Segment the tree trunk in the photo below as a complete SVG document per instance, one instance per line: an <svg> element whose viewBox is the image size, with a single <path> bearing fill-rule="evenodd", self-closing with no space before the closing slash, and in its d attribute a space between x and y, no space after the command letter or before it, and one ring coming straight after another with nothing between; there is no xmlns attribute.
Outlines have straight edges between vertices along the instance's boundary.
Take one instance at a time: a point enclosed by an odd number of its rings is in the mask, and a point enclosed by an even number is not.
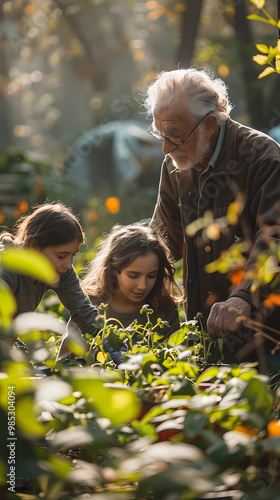
<svg viewBox="0 0 280 500"><path fill-rule="evenodd" d="M182 16L181 33L181 42L178 53L178 66L186 68L190 66L193 54L199 23L203 0L185 0L185 10Z"/></svg>
<svg viewBox="0 0 280 500"><path fill-rule="evenodd" d="M91 75L92 84L95 91L98 91L108 87L109 85L109 75L106 66L106 64L100 65L96 59L92 45L88 41L86 34L79 22L79 17L77 16L67 14L67 5L57 0L54 1L58 3L60 9L63 13L63 19L71 28L75 37L79 40L83 47L89 66L87 70Z"/></svg>
<svg viewBox="0 0 280 500"><path fill-rule="evenodd" d="M277 3L277 18L279 22L280 20L280 0L278 0ZM278 36L280 39L280 26L278 32Z"/></svg>
<svg viewBox="0 0 280 500"><path fill-rule="evenodd" d="M0 155L4 151L7 146L12 144L13 140L13 136L10 123L9 108L8 98L6 92L6 83L8 80L8 70L6 62L4 36L0 36L0 114L1 118L0 125ZM4 24L3 13L2 8L0 8L0 24Z"/></svg>
<svg viewBox="0 0 280 500"><path fill-rule="evenodd" d="M249 21L247 18L248 13L244 0L235 3L235 17L228 20L232 25L234 27L237 39L237 48L239 55L239 60L245 88L245 96L247 104L247 109L250 116L250 125L260 130L266 128L266 119L264 109L264 97L261 83L258 79L259 69L253 61L252 58L255 52L255 46L251 31L251 26Z"/></svg>

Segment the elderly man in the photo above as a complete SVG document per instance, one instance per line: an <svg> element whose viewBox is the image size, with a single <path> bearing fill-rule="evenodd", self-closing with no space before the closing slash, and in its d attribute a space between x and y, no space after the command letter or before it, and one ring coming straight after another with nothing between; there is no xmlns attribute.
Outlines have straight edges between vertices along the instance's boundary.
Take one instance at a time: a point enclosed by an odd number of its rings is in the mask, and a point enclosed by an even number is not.
<svg viewBox="0 0 280 500"><path fill-rule="evenodd" d="M162 72L149 87L145 104L148 114L154 117L149 133L162 142L162 149L165 156L162 166L158 198L152 222L162 224L168 236L171 250L176 261L183 259L183 276L187 295L186 310L187 320L192 319L199 311L204 315L210 335L221 337L225 336L229 361L235 358L236 353L246 341L246 329L239 322L239 316L253 317L264 320L263 300L270 289L261 288L261 294L252 294L250 279L244 278L234 289L227 273L207 273L204 267L219 258L222 251L227 249L235 242L246 242L248 250L246 270L253 268L260 250L268 247L271 236L279 238L279 230L275 205L280 199L280 146L265 134L237 123L229 117L232 107L229 101L226 87L222 79L215 79L206 71L191 68ZM222 228L220 233L205 238L205 232L197 222L197 230L189 232L188 228L195 226L194 221L201 221L207 212L207 218L220 222L227 220L229 206L239 198L243 199L237 225L229 220L227 225L213 224L214 228ZM279 308L265 320L267 324L280 327Z"/></svg>

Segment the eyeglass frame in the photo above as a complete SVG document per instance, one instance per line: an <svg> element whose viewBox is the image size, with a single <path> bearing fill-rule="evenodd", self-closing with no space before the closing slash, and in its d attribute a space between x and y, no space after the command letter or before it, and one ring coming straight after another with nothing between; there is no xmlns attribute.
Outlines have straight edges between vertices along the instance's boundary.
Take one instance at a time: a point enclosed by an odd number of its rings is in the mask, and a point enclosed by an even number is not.
<svg viewBox="0 0 280 500"><path fill-rule="evenodd" d="M166 139L172 144L178 147L184 144L186 141L192 134L200 124L200 123L210 114L214 112L210 111L204 115L195 126L183 141L178 138L172 137L172 139L169 137L165 135L154 132L151 128L153 126L153 122L150 126L147 132L153 137L162 142L165 138ZM177 143L174 143L173 140L177 140Z"/></svg>

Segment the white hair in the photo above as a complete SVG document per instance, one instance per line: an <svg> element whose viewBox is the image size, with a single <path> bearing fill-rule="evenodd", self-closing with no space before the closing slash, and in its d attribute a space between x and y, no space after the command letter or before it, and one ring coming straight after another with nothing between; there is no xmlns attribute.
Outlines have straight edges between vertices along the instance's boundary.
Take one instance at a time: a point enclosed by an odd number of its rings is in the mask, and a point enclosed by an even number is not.
<svg viewBox="0 0 280 500"><path fill-rule="evenodd" d="M213 75L205 70L199 70L192 68L187 69L179 69L171 71L164 71L157 75L156 79L149 87L147 91L147 97L143 104L147 110L147 114L149 115L163 107L169 106L172 110L178 102L181 108L183 103L186 102L186 112L194 117L199 118L210 112L216 115L220 124L224 123L229 116L232 108L233 107L229 101L227 88L224 82L220 78L214 79Z"/></svg>

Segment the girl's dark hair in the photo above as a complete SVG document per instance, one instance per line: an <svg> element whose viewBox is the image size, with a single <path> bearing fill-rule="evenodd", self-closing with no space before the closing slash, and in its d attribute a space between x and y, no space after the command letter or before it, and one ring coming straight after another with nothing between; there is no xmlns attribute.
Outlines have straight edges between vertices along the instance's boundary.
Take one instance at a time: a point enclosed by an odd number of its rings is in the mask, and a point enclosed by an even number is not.
<svg viewBox="0 0 280 500"><path fill-rule="evenodd" d="M68 208L60 202L56 203L44 204L36 208L32 214L23 217L18 220L16 224L14 234L5 232L0 235L0 241L7 236L12 238L17 246L24 247L29 247L33 245L37 246L40 250L49 246L65 244L76 239L81 243L84 241L84 233L78 220L69 208Z"/></svg>
<svg viewBox="0 0 280 500"><path fill-rule="evenodd" d="M156 282L152 290L145 300L155 311L159 307L167 307L174 306L176 301L183 296L181 290L174 278L175 270L170 260L170 252L163 238L156 229L143 223L136 223L125 226L119 225L115 225L102 243L100 247L88 267L88 272L82 280L82 285L87 294L91 297L103 301L108 301L116 288L116 282L115 273L121 271L125 268L138 257L146 254L152 251L158 256L159 262L159 269Z"/></svg>

